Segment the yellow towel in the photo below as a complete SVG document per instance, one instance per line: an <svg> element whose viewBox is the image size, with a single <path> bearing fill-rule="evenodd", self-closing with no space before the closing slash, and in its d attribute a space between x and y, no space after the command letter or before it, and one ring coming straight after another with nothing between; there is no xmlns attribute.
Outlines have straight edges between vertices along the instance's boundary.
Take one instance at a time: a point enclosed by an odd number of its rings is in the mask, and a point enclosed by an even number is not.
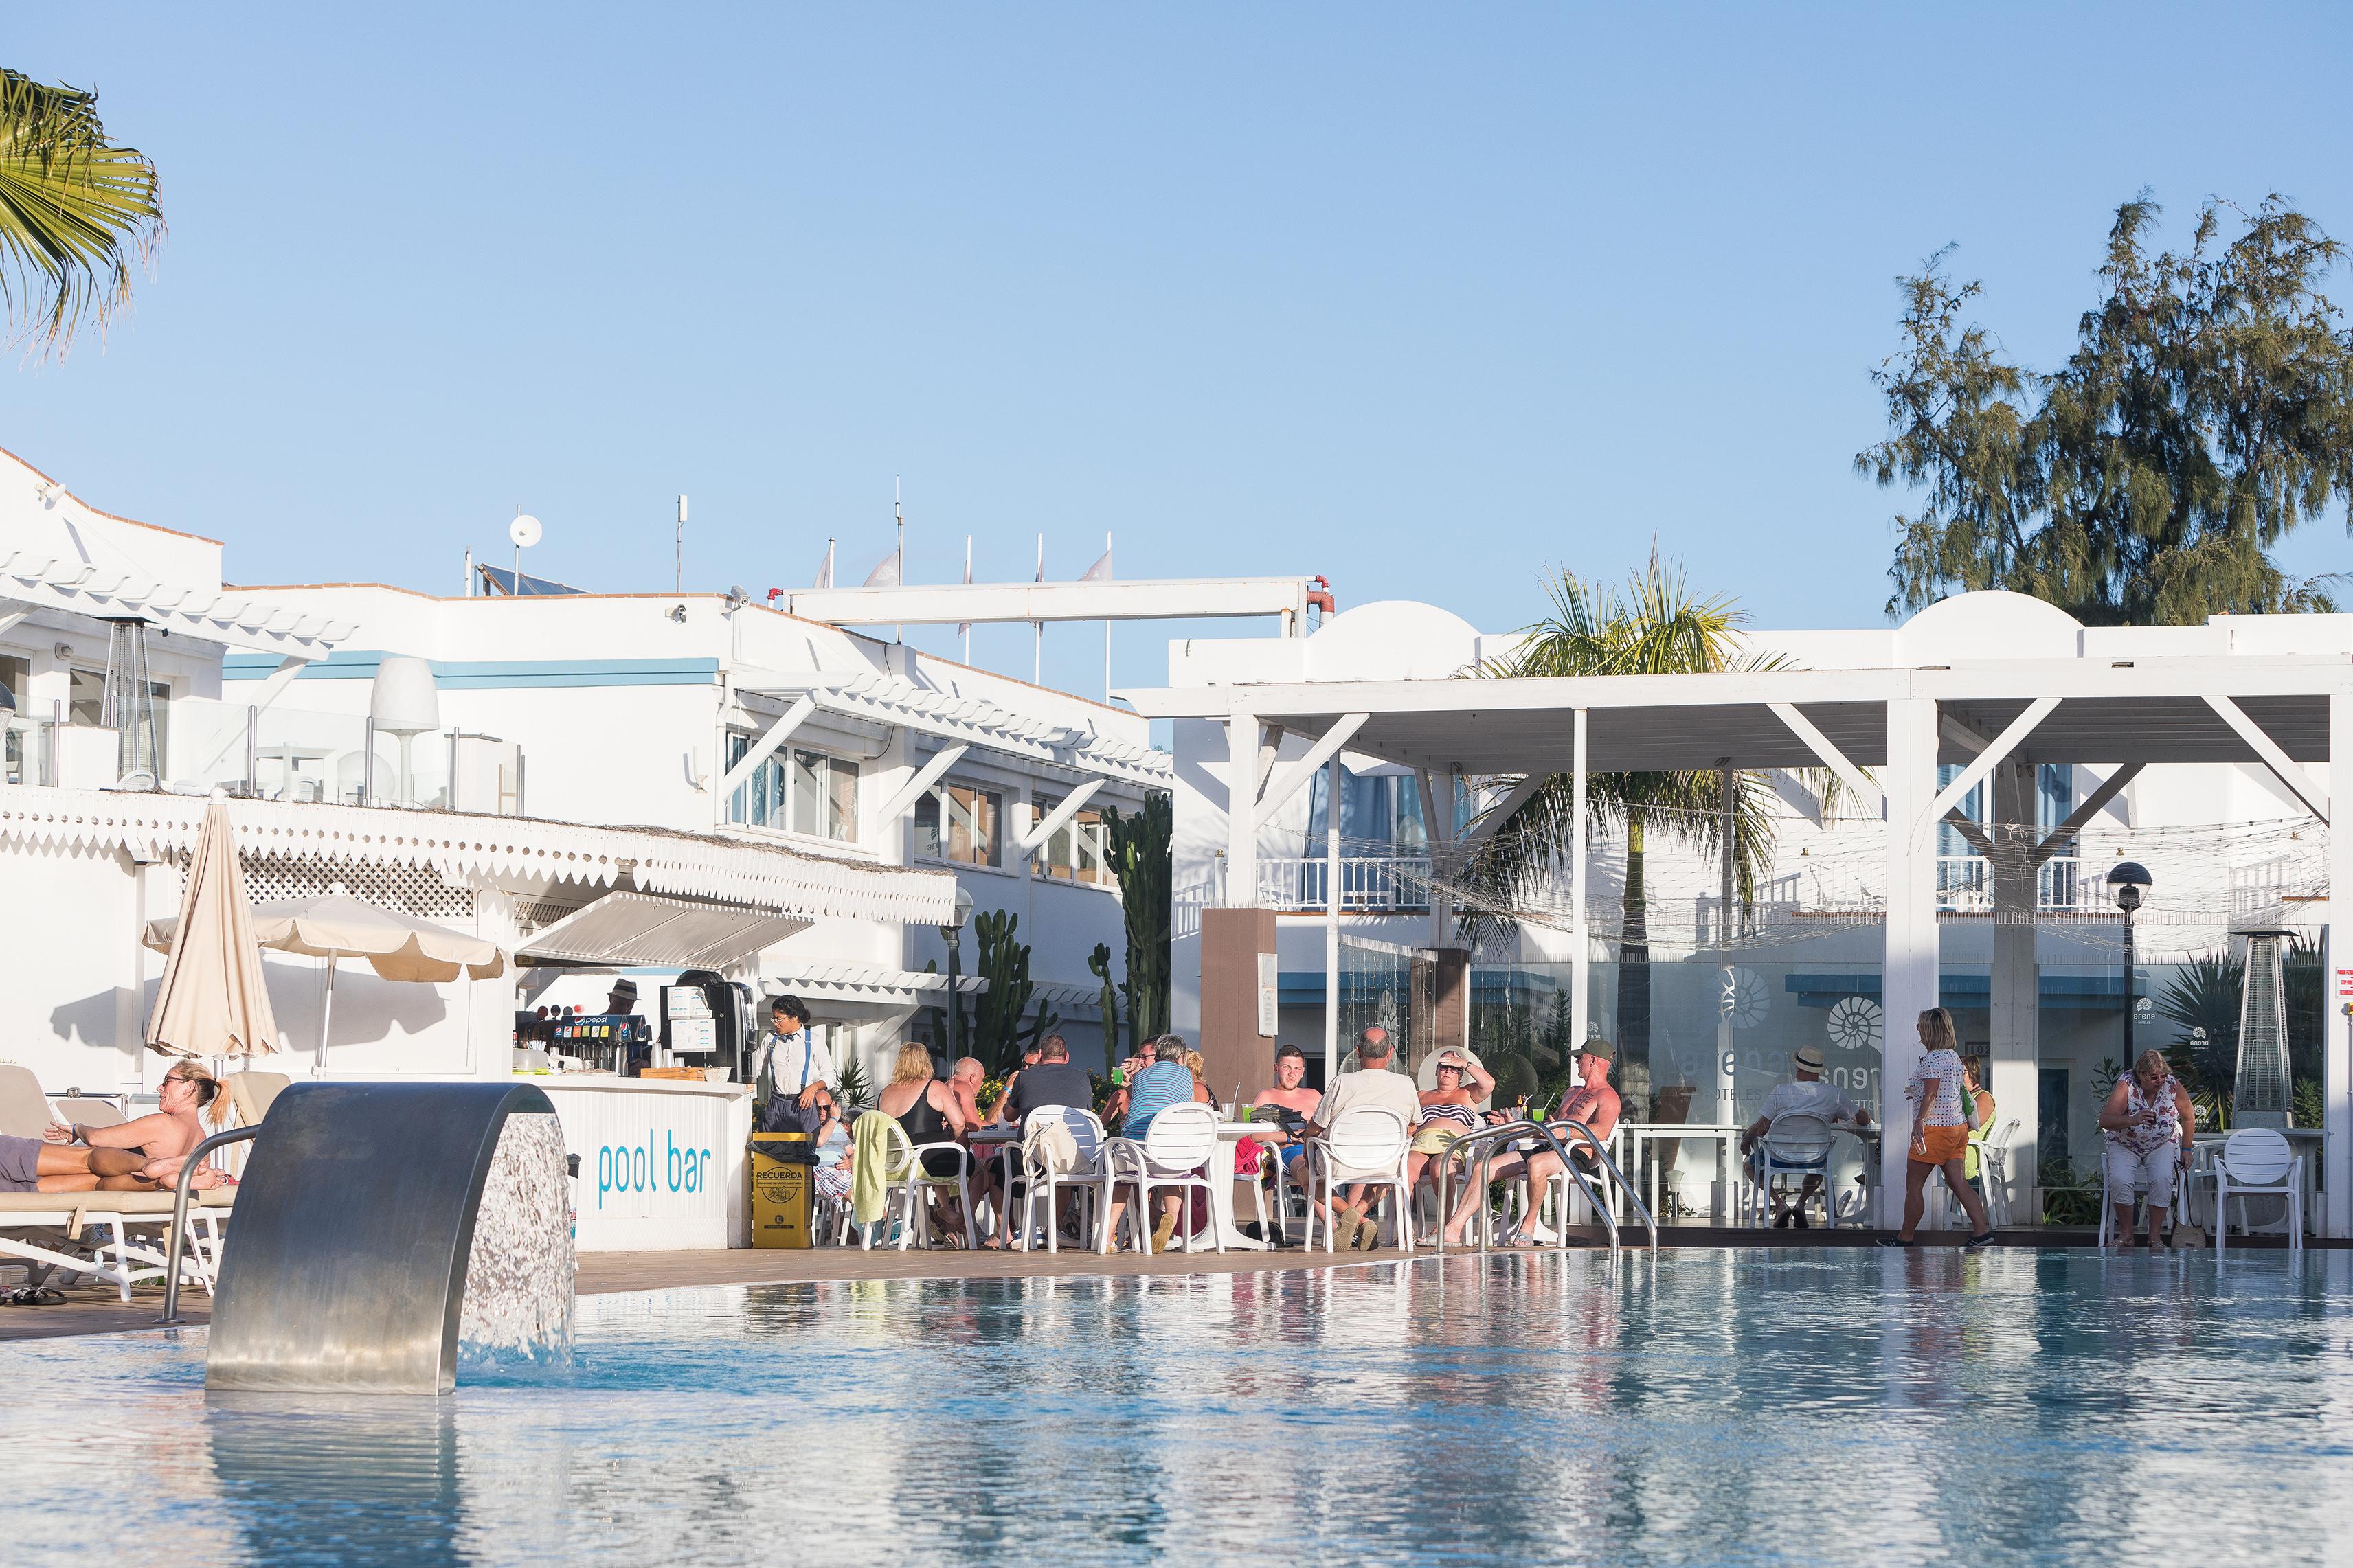
<svg viewBox="0 0 2353 1568"><path fill-rule="evenodd" d="M871 1110L859 1116L852 1127L851 1187L852 1218L860 1226L881 1221L887 1209L887 1191L892 1175L888 1167L892 1153L891 1130L897 1125L890 1117Z"/></svg>

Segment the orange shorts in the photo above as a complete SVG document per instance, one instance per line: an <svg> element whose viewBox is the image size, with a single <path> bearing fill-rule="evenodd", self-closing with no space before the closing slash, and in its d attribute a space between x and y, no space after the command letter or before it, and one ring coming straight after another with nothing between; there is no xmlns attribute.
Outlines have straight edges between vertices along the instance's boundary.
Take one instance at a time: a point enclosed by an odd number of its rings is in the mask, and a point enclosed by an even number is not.
<svg viewBox="0 0 2353 1568"><path fill-rule="evenodd" d="M1966 1152L1969 1130L1965 1126L1928 1126L1922 1129L1921 1141L1907 1145L1907 1159L1914 1163L1941 1166L1947 1162L1962 1158Z"/></svg>

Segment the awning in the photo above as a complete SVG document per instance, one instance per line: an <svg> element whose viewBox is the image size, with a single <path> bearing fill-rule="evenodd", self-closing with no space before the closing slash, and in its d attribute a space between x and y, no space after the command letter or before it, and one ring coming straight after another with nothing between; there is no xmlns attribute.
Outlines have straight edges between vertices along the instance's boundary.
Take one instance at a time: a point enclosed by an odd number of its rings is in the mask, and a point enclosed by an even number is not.
<svg viewBox="0 0 2353 1568"><path fill-rule="evenodd" d="M810 920L750 906L699 902L618 890L607 895L533 934L516 948L517 964L722 969L739 963L810 926Z"/></svg>
<svg viewBox="0 0 2353 1568"><path fill-rule="evenodd" d="M2039 1006L2091 1010L2121 1010L2125 990L2121 974L2066 974L2044 969L2039 977ZM1851 994L1877 1002L1881 998L1882 977L1875 973L1790 973L1784 978L1785 989L1807 1007L1827 1008ZM1983 1008L1990 1005L1991 980L1987 973L1947 973L1940 976L1938 1004L1948 1008Z"/></svg>

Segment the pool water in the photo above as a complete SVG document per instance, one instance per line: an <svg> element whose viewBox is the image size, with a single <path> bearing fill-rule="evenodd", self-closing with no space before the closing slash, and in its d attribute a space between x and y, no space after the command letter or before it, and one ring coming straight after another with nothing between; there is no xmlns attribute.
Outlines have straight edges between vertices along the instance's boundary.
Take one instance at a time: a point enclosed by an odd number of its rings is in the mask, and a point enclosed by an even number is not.
<svg viewBox="0 0 2353 1568"><path fill-rule="evenodd" d="M206 1397L200 1330L0 1346L14 1415L5 1510L34 1560L408 1563L1068 1562L1158 1557L1262 1562L1482 1559L1649 1563L2322 1563L2353 1555L2353 1254L2106 1258L2092 1253L1757 1249L1608 1258L1588 1252L1221 1276L713 1288L584 1300L570 1367L470 1368L447 1400Z"/></svg>

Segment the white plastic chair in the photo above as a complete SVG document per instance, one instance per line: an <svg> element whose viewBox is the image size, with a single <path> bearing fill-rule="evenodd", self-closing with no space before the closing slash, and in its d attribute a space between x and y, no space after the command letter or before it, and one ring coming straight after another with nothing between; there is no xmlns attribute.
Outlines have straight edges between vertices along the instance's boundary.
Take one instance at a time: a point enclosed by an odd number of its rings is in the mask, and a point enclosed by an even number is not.
<svg viewBox="0 0 2353 1568"><path fill-rule="evenodd" d="M2300 1253L2303 1244L2302 1161L2282 1132L2272 1129L2243 1129L2231 1132L2212 1164L2215 1187L2214 1243L2218 1257L2224 1251L2232 1200L2239 1200L2242 1232L2251 1234L2244 1200L2253 1196L2279 1196L2284 1200L2289 1250Z"/></svg>
<svg viewBox="0 0 2353 1568"><path fill-rule="evenodd" d="M1151 1255L1151 1195L1155 1192L1200 1190L1212 1205L1211 1232L1218 1251L1224 1251L1222 1237L1216 1234L1211 1183L1203 1172L1215 1147L1218 1115L1208 1104L1184 1102L1165 1108L1152 1117L1144 1141L1114 1137L1106 1142L1113 1187L1127 1186L1135 1190L1127 1215L1140 1253ZM1187 1251L1195 1249L1182 1218L1171 1240L1172 1248L1181 1237ZM1112 1241L1107 1226L1098 1246L1107 1251Z"/></svg>
<svg viewBox="0 0 2353 1568"><path fill-rule="evenodd" d="M1986 1208L1989 1226L1999 1228L2010 1224L2009 1185L2007 1162L2008 1147L2021 1122L2016 1117L2000 1121L1995 1128L1970 1138L1969 1146L1978 1154L1978 1173L1974 1180ZM1958 1207L1957 1194L1947 1194L1948 1212Z"/></svg>
<svg viewBox="0 0 2353 1568"><path fill-rule="evenodd" d="M1776 1117L1757 1142L1758 1164L1746 1194L1749 1225L1769 1225L1773 1183L1776 1177L1796 1177L1801 1184L1798 1212L1803 1214L1802 1182L1809 1177L1820 1180L1825 1229L1832 1226L1836 1218L1831 1189L1830 1160L1834 1140L1830 1121L1820 1114L1794 1113Z"/></svg>
<svg viewBox="0 0 2353 1568"><path fill-rule="evenodd" d="M1112 1192L1112 1171L1107 1149L1108 1138L1101 1121L1092 1111L1076 1107L1039 1107L1025 1118L1019 1150L1024 1187L1019 1208L1018 1248L1029 1251L1036 1225L1034 1209L1043 1200L1048 1252L1058 1252L1059 1227L1055 1197L1058 1188L1072 1188L1082 1194L1087 1217L1082 1223L1082 1233L1091 1229L1096 1237L1098 1252L1108 1251L1107 1220ZM1046 1163L1036 1136L1039 1128L1058 1123L1069 1129L1077 1156L1069 1169L1056 1172Z"/></svg>
<svg viewBox="0 0 2353 1568"><path fill-rule="evenodd" d="M958 1196L967 1251L976 1247L969 1190L970 1153L963 1145L951 1141L914 1146L903 1128L893 1118L887 1134L889 1151L884 1178L890 1185L890 1205L881 1222L885 1236L895 1214L899 1226L898 1250L907 1250L919 1233L926 1248L934 1243L926 1194L932 1189L954 1188ZM926 1171L921 1156L940 1152L954 1152L958 1163L953 1175L933 1175ZM860 1229L860 1248L871 1250L871 1232Z"/></svg>
<svg viewBox="0 0 2353 1568"><path fill-rule="evenodd" d="M1405 1161L1411 1142L1407 1121L1398 1111L1380 1107L1360 1107L1343 1111L1324 1138L1310 1141L1308 1189L1309 1205L1305 1244L1311 1250L1319 1204L1324 1225L1327 1255L1337 1250L1331 1210L1336 1207L1336 1191L1343 1185L1388 1189L1386 1203L1402 1247L1409 1253L1414 1248L1409 1189L1405 1179Z"/></svg>

